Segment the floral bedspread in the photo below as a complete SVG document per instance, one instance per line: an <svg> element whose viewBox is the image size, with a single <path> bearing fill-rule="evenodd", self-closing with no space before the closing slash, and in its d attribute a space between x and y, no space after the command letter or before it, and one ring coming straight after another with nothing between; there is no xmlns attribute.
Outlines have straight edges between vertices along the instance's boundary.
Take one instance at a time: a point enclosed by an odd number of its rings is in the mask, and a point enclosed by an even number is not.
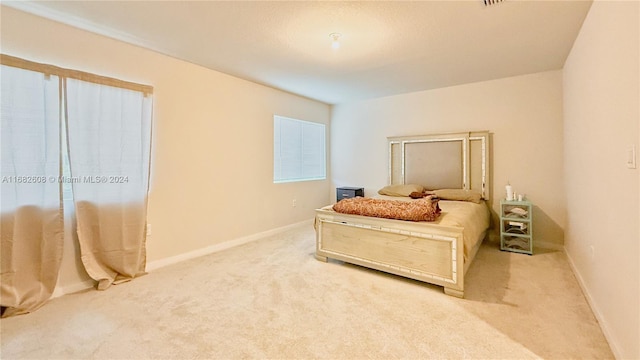
<svg viewBox="0 0 640 360"><path fill-rule="evenodd" d="M344 199L333 205L333 210L340 213L359 215L391 219L414 221L435 221L441 212L438 203L439 199L435 196L427 196L421 199L412 201L391 200L360 197Z"/></svg>

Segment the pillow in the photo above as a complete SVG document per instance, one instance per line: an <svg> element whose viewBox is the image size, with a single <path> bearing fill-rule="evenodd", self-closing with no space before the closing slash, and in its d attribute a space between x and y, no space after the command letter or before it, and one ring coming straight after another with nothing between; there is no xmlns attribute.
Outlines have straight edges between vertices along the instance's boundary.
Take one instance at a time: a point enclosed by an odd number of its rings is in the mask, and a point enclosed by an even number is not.
<svg viewBox="0 0 640 360"><path fill-rule="evenodd" d="M443 200L469 201L476 203L481 203L482 197L480 193L474 191L461 189L440 189L429 192L434 194Z"/></svg>
<svg viewBox="0 0 640 360"><path fill-rule="evenodd" d="M413 192L424 192L424 187L420 185L414 184L399 184L397 185L390 185L386 186L378 191L378 194L382 195L393 196L400 196L405 197L409 196Z"/></svg>

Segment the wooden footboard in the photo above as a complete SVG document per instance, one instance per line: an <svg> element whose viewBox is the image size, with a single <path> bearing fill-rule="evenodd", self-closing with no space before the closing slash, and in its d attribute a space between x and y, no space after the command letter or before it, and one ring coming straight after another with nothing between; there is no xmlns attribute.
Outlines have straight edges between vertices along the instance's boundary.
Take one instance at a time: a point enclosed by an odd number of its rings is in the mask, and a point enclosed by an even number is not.
<svg viewBox="0 0 640 360"><path fill-rule="evenodd" d="M459 227L443 226L433 224L374 218L355 215L340 214L326 209L317 209L316 214L316 258L324 261L331 258L430 283L443 286L447 294L463 298L464 290L464 280L463 229Z"/></svg>

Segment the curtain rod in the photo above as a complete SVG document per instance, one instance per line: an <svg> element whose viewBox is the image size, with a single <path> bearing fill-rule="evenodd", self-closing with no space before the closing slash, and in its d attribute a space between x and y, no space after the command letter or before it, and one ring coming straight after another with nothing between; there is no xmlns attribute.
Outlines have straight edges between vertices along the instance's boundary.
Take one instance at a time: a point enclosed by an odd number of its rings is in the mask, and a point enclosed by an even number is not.
<svg viewBox="0 0 640 360"><path fill-rule="evenodd" d="M8 66L20 68L28 70L40 72L46 75L52 75L84 81L104 85L122 88L141 92L145 94L153 94L153 88L152 86L135 83L98 75L86 72L63 68L48 64L39 63L4 54L0 54L0 64Z"/></svg>

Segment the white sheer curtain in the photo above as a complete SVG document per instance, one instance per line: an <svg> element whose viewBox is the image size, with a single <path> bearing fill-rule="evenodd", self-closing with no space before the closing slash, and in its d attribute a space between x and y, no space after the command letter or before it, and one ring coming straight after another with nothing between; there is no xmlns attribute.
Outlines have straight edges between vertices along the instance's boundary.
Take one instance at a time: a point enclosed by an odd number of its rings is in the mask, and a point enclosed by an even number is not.
<svg viewBox="0 0 640 360"><path fill-rule="evenodd" d="M106 289L113 283L129 280L145 273L146 259L145 246L147 199L149 175L152 97L142 92L72 79L66 79L67 127L70 165L77 218L82 261L89 275L98 282L98 289Z"/></svg>
<svg viewBox="0 0 640 360"><path fill-rule="evenodd" d="M60 172L60 79L56 76L47 76L43 73L1 65L1 161L0 176L2 180L0 201L1 215L0 227L1 239L1 268L0 301L3 317L34 311L45 303L54 291L62 258L63 232L62 206L59 177Z"/></svg>

